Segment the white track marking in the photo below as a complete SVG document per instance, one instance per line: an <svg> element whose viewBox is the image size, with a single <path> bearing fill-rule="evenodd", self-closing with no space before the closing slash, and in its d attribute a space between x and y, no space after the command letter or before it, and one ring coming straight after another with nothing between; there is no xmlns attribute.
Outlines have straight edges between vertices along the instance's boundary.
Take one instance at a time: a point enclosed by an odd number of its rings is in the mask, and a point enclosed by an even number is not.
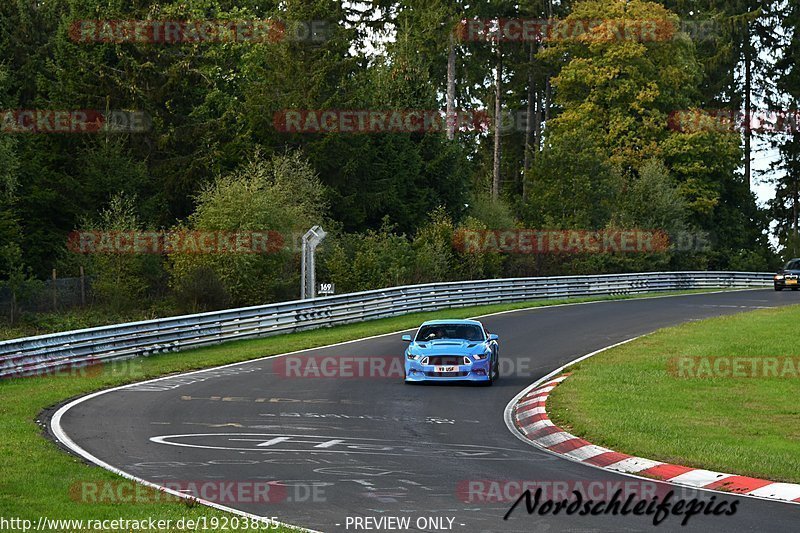
<svg viewBox="0 0 800 533"><path fill-rule="evenodd" d="M613 451L602 447L590 444L565 453L568 456L579 461L587 461L585 460Z"/></svg>
<svg viewBox="0 0 800 533"><path fill-rule="evenodd" d="M669 482L701 488L713 483L733 476L732 474L725 474L717 472L699 469L695 469L675 477L668 480Z"/></svg>
<svg viewBox="0 0 800 533"><path fill-rule="evenodd" d="M800 498L800 486L795 484L780 483L776 483L754 490L746 495L768 498L773 498L781 500L790 501Z"/></svg>
<svg viewBox="0 0 800 533"><path fill-rule="evenodd" d="M568 433L564 432L555 433L533 440L538 445L547 448L575 438L574 436Z"/></svg>
<svg viewBox="0 0 800 533"><path fill-rule="evenodd" d="M624 473L636 473L664 464L664 463L647 459L636 457L631 457L605 467L608 469Z"/></svg>

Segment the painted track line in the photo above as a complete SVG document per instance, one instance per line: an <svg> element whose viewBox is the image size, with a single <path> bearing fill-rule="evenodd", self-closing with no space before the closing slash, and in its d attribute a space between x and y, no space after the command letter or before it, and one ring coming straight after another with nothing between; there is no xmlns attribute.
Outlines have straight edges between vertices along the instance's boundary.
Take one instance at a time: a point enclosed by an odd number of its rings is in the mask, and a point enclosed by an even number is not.
<svg viewBox="0 0 800 533"><path fill-rule="evenodd" d="M64 432L61 426L61 418L70 408L84 401L108 392L125 388L123 387L101 391L76 399L60 408L53 416L50 424L53 434L59 441L73 452L90 462L122 477L151 488L177 497L193 501L212 508L268 524L271 529L276 525L300 531L311 533L323 533L318 531L299 527L294 525L272 520L267 517L260 516L223 505L153 483L123 471L101 460L79 446Z"/></svg>
<svg viewBox="0 0 800 533"><path fill-rule="evenodd" d="M510 431L521 440L546 452L571 461L634 478L662 482L673 485L699 490L791 504L800 504L800 484L783 483L659 462L622 453L596 446L563 430L550 421L546 408L546 403L552 391L571 375L564 371L573 365L598 354L641 338L637 337L591 353L575 360L547 375L518 394L507 406L504 413L505 422ZM532 405L538 406L531 410Z"/></svg>

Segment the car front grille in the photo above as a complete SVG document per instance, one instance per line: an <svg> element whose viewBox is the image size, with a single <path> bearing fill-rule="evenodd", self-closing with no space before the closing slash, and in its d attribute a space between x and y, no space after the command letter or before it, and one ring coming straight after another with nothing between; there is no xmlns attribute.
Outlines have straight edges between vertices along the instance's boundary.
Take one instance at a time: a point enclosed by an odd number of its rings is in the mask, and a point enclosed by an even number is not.
<svg viewBox="0 0 800 533"><path fill-rule="evenodd" d="M460 366L465 364L469 364L464 356L431 356L427 358L426 365L443 366Z"/></svg>
<svg viewBox="0 0 800 533"><path fill-rule="evenodd" d="M468 376L470 372L449 372L445 373L431 372L425 372L426 377L443 378L459 378Z"/></svg>

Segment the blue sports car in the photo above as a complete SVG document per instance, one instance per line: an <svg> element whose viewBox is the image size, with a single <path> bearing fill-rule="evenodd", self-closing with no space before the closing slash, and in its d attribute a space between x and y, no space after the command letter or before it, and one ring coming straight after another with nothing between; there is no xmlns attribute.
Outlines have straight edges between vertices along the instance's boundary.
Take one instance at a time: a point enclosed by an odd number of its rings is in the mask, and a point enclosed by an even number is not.
<svg viewBox="0 0 800 533"><path fill-rule="evenodd" d="M422 323L414 336L404 335L403 340L410 343L405 352L405 383L458 381L475 382L491 385L499 378L499 359L498 336L493 334L487 334L481 322L469 320L441 320Z"/></svg>

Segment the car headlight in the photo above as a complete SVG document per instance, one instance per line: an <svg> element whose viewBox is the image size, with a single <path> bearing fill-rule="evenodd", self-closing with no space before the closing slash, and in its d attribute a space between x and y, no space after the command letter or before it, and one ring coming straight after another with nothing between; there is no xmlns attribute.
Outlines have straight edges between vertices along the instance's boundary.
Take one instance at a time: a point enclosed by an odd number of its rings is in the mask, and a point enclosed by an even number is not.
<svg viewBox="0 0 800 533"><path fill-rule="evenodd" d="M411 360L417 360L418 358L418 356L413 354L409 352L409 353L406 354L408 359Z"/></svg>
<svg viewBox="0 0 800 533"><path fill-rule="evenodd" d="M474 358L479 361L489 358L491 355L491 351L489 351L482 354L476 354L475 353Z"/></svg>
<svg viewBox="0 0 800 533"><path fill-rule="evenodd" d="M776 280L783 280L784 278L784 276L782 275L777 275L773 278Z"/></svg>

